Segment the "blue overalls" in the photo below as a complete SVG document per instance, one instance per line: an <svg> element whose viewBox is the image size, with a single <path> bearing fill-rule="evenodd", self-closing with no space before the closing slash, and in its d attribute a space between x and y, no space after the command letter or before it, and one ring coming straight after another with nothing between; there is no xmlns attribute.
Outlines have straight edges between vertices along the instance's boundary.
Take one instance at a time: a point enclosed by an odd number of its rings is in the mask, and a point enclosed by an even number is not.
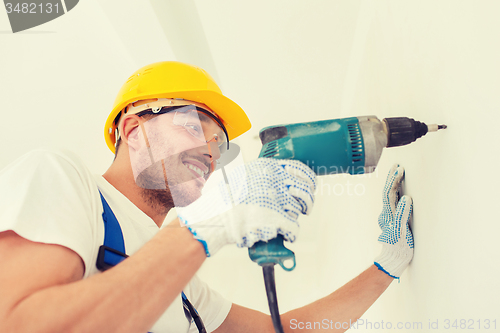
<svg viewBox="0 0 500 333"><path fill-rule="evenodd" d="M118 264L129 256L126 253L122 230L116 217L101 193L100 194L101 200L103 205L104 237L104 244L100 246L97 259L96 266L100 271L104 271ZM196 310L187 298L183 291L181 295L184 308L184 312L189 322L194 321L200 333L206 333L206 331L200 316Z"/></svg>

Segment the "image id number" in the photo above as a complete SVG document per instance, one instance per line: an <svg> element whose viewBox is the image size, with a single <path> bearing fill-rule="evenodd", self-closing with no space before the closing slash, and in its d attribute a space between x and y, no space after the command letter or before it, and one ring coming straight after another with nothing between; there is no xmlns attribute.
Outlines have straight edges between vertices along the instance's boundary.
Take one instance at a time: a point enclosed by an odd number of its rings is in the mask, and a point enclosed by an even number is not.
<svg viewBox="0 0 500 333"><path fill-rule="evenodd" d="M11 3L6 3L5 5L7 9L7 13L9 14L13 12L20 13L28 14L45 13L59 13L59 3L52 4L52 3L39 4L31 3L17 3L15 6Z"/></svg>
<svg viewBox="0 0 500 333"><path fill-rule="evenodd" d="M447 319L444 322L444 329L497 329L496 320L497 319L493 320L485 319L484 320L462 319L458 320L458 319L453 320Z"/></svg>

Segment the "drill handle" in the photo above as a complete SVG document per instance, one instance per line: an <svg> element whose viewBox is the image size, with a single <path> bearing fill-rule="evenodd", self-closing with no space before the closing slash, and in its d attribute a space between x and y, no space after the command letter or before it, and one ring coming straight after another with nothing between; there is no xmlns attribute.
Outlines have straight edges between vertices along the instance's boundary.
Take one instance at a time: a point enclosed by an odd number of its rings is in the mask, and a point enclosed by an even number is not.
<svg viewBox="0 0 500 333"><path fill-rule="evenodd" d="M296 264L294 252L290 250L285 247L283 242L284 240L283 236L279 234L276 238L268 241L269 242L260 241L256 243L248 250L249 252L250 259L256 263L261 266L272 264L279 264L284 270L289 271L293 270L295 268ZM285 266L284 262L288 260L293 260L293 266L289 267Z"/></svg>

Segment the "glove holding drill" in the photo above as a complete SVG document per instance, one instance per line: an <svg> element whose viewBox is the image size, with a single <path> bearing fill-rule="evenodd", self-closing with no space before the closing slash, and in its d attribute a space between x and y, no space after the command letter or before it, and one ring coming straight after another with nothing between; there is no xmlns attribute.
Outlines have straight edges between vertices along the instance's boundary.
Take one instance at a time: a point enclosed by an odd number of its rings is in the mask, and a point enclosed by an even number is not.
<svg viewBox="0 0 500 333"><path fill-rule="evenodd" d="M413 237L409 224L413 206L411 197L405 194L400 200L398 190L404 175L404 168L396 164L390 169L383 191L383 210L379 217L378 222L382 232L378 239L382 246L382 252L375 260L375 265L381 270L393 278L399 279L401 275L412 259L414 250Z"/></svg>
<svg viewBox="0 0 500 333"><path fill-rule="evenodd" d="M285 240L292 242L296 239L299 227L297 220L300 215L308 215L312 209L314 200L315 180L316 175L309 167L300 161L260 158L247 164L239 166L227 174L228 184L222 181L202 195L198 200L186 207L177 207L178 216L182 222L204 246L208 257L212 256L223 246L227 244L235 244L239 247L251 247L256 241L267 241L275 238L279 234L283 235Z"/></svg>

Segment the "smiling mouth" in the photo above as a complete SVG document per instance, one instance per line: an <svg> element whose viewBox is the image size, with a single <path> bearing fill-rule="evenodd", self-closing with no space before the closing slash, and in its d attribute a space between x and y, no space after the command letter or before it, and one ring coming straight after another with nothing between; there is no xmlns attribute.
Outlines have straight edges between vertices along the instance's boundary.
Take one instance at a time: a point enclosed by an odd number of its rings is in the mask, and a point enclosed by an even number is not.
<svg viewBox="0 0 500 333"><path fill-rule="evenodd" d="M186 162L183 163L183 164L198 180L202 181L202 183L205 183L208 177L209 173L207 172L205 172L198 167L190 163Z"/></svg>

